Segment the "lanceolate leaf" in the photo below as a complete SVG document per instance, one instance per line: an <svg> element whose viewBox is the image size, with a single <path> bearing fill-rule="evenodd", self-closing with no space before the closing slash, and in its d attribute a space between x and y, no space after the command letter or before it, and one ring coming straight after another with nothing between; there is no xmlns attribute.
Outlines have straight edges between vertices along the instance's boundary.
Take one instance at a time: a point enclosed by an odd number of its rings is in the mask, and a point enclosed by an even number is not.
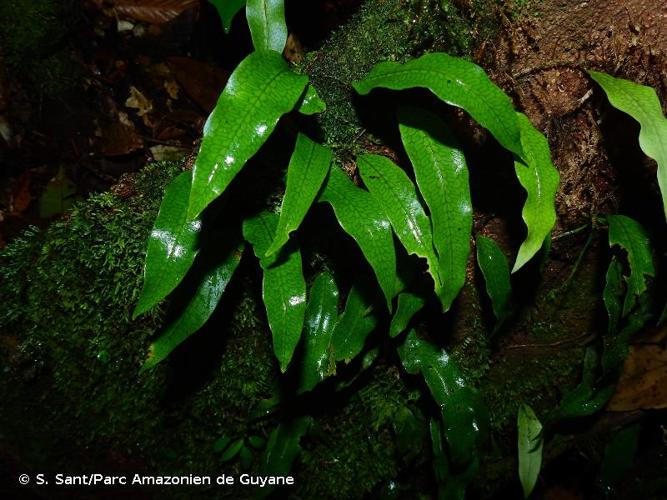
<svg viewBox="0 0 667 500"><path fill-rule="evenodd" d="M275 51L281 53L283 52L287 38L287 30L285 19L284 0L247 0L246 9L246 15L254 46L256 51L266 50Z"/></svg>
<svg viewBox="0 0 667 500"><path fill-rule="evenodd" d="M201 224L200 219L188 220L186 216L192 176L192 172L187 171L176 177L166 189L154 227L149 237L145 264L143 289L133 315L136 317L152 308L174 290L189 270L197 253L197 245Z"/></svg>
<svg viewBox="0 0 667 500"><path fill-rule="evenodd" d="M543 442L542 425L532 409L528 406L524 404L520 406L518 414L518 446L519 476L522 486L524 494L524 499L528 497L534 489L541 467L542 460Z"/></svg>
<svg viewBox="0 0 667 500"><path fill-rule="evenodd" d="M525 115L517 112L517 117L521 132L521 138L523 149L525 153L525 161L515 161L515 170L519 181L528 194L523 208L522 216L527 227L527 235L519 250L512 272L517 271L531 259L541 248L545 239L551 231L556 221L555 198L559 183L559 175L551 160L548 141L540 132L536 130Z"/></svg>
<svg viewBox="0 0 667 500"><path fill-rule="evenodd" d="M373 269L379 284L384 294L389 310L393 299L396 283L396 258L390 222L373 197L366 191L354 185L341 169L335 167L330 169L330 173L320 196L318 200L330 203L341 227L356 241L365 257Z"/></svg>
<svg viewBox="0 0 667 500"><path fill-rule="evenodd" d="M301 223L319 191L328 172L332 158L331 150L314 142L304 135L299 134L293 154L288 167L286 189L282 205L277 231L274 239L266 254L271 255L281 248L289 240L289 233L297 229Z"/></svg>
<svg viewBox="0 0 667 500"><path fill-rule="evenodd" d="M417 108L404 108L399 112L400 130L403 143L413 166L418 187L430 211L434 245L438 255L439 270L443 284L441 299L444 311L448 310L465 282L467 261L470 253L470 237L472 226L472 209L466 161L462 151L457 148L456 142L443 121L433 114Z"/></svg>
<svg viewBox="0 0 667 500"><path fill-rule="evenodd" d="M442 285L437 263L431 230L431 225L418 198L414 185L403 170L386 157L375 155L366 154L358 157L357 163L362 179L373 197L385 213L399 239L410 255L414 254L427 260L429 271L434 281L436 293L440 295Z"/></svg>
<svg viewBox="0 0 667 500"><path fill-rule="evenodd" d="M391 337L395 337L397 336L407 329L409 323L413 316L423 308L426 300L414 294L405 292L399 294L397 310L392 318L389 331Z"/></svg>
<svg viewBox="0 0 667 500"><path fill-rule="evenodd" d="M482 235L478 235L476 240L477 252L477 262L481 270L485 280L486 290L491 302L493 310L499 325L505 320L510 311L509 305L511 294L511 288L509 268L506 257L495 242L495 241Z"/></svg>
<svg viewBox="0 0 667 500"><path fill-rule="evenodd" d="M647 277L655 277L655 272L649 239L643 227L636 221L628 217L620 215L607 216L609 227L609 242L610 246L618 245L626 251L630 270L630 274L624 278L628 286L623 308L623 316L628 315L636 303L637 299L647 288Z"/></svg>
<svg viewBox="0 0 667 500"><path fill-rule="evenodd" d="M205 324L217 306L240 261L243 245L236 245L221 262L213 265L209 262L195 263L195 269L199 264L208 269L202 276L196 276L201 279L194 294L180 315L171 323L160 337L150 346L148 358L143 366L143 369L151 368L166 358L174 349ZM208 261L213 257L221 258L217 256L209 256ZM203 251L199 258L205 256Z"/></svg>
<svg viewBox="0 0 667 500"><path fill-rule="evenodd" d="M303 274L300 251L284 249L280 254L269 257L264 257L269 246L278 222L278 216L267 211L245 221L243 227L244 238L252 244L255 255L259 258L263 273L263 287L262 292L269 323L273 337L274 350L282 371L285 372L300 338L303 325L306 302L306 286Z"/></svg>
<svg viewBox="0 0 667 500"><path fill-rule="evenodd" d="M622 309L623 297L625 290L625 286L622 277L623 268L616 256L613 256L608 268L606 275L606 282L603 294L603 299L608 316L608 334L614 335L618 332L619 324L622 314Z"/></svg>
<svg viewBox="0 0 667 500"><path fill-rule="evenodd" d="M348 295L344 311L336 323L332 337L332 347L335 360L349 362L362 351L368 336L375 328L378 322L377 318L373 312L373 306L367 297L359 286L353 286Z"/></svg>
<svg viewBox="0 0 667 500"><path fill-rule="evenodd" d="M483 69L471 62L442 53L430 53L402 64L394 62L384 62L376 65L364 79L352 85L363 96L378 87L399 90L417 87L427 88L443 101L464 109L481 125L490 131L502 146L522 158L523 154L519 130L514 110L509 97L488 78Z"/></svg>
<svg viewBox="0 0 667 500"><path fill-rule="evenodd" d="M335 364L331 358L331 341L338 314L338 305L339 293L334 278L328 273L322 273L315 280L310 291L309 299L305 314L304 343L304 357L302 365L302 375L299 387L299 393L311 390L320 382L326 378L333 371L331 367L335 368Z"/></svg>
<svg viewBox="0 0 667 500"><path fill-rule="evenodd" d="M298 108L299 112L305 115L311 115L320 113L326 110L326 104L319 96L312 84L308 84L300 102Z"/></svg>
<svg viewBox="0 0 667 500"><path fill-rule="evenodd" d="M241 9L245 4L247 0L209 0L215 7L221 19L225 33L228 33L231 27L232 21L234 17Z"/></svg>
<svg viewBox="0 0 667 500"><path fill-rule="evenodd" d="M308 77L292 73L280 54L271 51L253 52L241 62L232 74L204 128L203 141L194 167L188 214L190 219L195 217L212 201L222 193L248 160L256 153L272 132L281 116L293 109L305 89Z"/></svg>
<svg viewBox="0 0 667 500"><path fill-rule="evenodd" d="M616 108L628 114L640 123L639 144L645 154L655 160L658 165L658 182L662 195L663 208L667 218L667 118L663 116L661 104L654 89L626 80L613 77L604 73L589 70L589 75L603 88L611 104Z"/></svg>

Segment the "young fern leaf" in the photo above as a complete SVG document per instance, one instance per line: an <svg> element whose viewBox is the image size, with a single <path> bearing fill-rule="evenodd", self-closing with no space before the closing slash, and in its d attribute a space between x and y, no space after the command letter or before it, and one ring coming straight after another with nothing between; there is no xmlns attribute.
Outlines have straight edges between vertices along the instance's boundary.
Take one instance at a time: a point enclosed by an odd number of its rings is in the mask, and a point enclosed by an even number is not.
<svg viewBox="0 0 667 500"><path fill-rule="evenodd" d="M645 154L656 161L658 166L657 177L662 196L663 210L667 218L667 119L663 114L661 105L657 95L653 88L622 79L613 77L604 73L589 70L590 77L601 86L613 106L634 118L640 125L639 144Z"/></svg>
<svg viewBox="0 0 667 500"><path fill-rule="evenodd" d="M427 88L444 102L464 109L482 126L491 132L500 144L520 158L524 157L517 120L510 98L490 80L482 68L466 60L443 53L430 53L404 63L388 62L377 64L365 78L352 84L358 93L365 95L377 88L386 88L394 90L401 90L418 87Z"/></svg>
<svg viewBox="0 0 667 500"><path fill-rule="evenodd" d="M629 217L618 215L607 216L609 228L609 246L619 246L626 250L630 273L625 279L627 290L623 306L623 317L627 316L632 310L637 302L638 297L646 291L648 286L647 277L655 278L655 271L649 238L644 229L639 223Z"/></svg>
<svg viewBox="0 0 667 500"><path fill-rule="evenodd" d="M250 30L254 48L258 51L268 50L277 52L282 54L285 47L288 33L285 18L284 0L247 0L246 7L246 16Z"/></svg>
<svg viewBox="0 0 667 500"><path fill-rule="evenodd" d="M320 113L326 110L326 104L319 96L313 85L309 83L306 87L305 91L298 106L298 110L301 114L310 115Z"/></svg>
<svg viewBox="0 0 667 500"><path fill-rule="evenodd" d="M396 283L396 256L390 222L373 197L366 191L356 186L341 169L333 167L330 171L324 187L319 197L319 201L329 203L333 210L340 225L358 244L364 256L372 268L386 299L387 306L391 311L391 302L394 295Z"/></svg>
<svg viewBox="0 0 667 500"><path fill-rule="evenodd" d="M463 154L444 122L434 114L418 108L402 108L399 112L399 118L401 138L414 169L417 185L430 211L434 245L438 255L438 264L443 286L440 298L444 313L448 310L465 282L467 262L470 254L470 237L473 221L467 165Z"/></svg>
<svg viewBox="0 0 667 500"><path fill-rule="evenodd" d="M335 364L331 358L331 339L338 315L338 305L339 293L334 278L328 273L321 273L315 280L311 288L305 314L304 337L304 355L301 367L301 378L298 391L300 393L312 390L316 385L335 371Z"/></svg>
<svg viewBox="0 0 667 500"><path fill-rule="evenodd" d="M551 160L548 141L530 122L526 116L521 113L517 113L517 118L521 131L521 139L526 160L515 162L515 171L519 181L528 194L522 212L522 217L527 227L527 235L519 250L512 272L515 272L525 265L542 247L546 238L550 233L556 221L555 198L559 183L559 175Z"/></svg>
<svg viewBox="0 0 667 500"><path fill-rule="evenodd" d="M187 171L176 177L166 189L154 227L149 236L144 269L144 281L141 295L133 313L133 319L146 312L156 305L175 289L187 273L195 259L198 251L197 244L201 227L200 219L187 220L187 212L192 176L192 172Z"/></svg>
<svg viewBox="0 0 667 500"><path fill-rule="evenodd" d="M343 361L348 363L363 350L368 335L374 330L378 323L377 317L373 312L373 306L363 292L359 284L353 286L348 295L344 311L336 323L332 336L332 348L335 361Z"/></svg>
<svg viewBox="0 0 667 500"><path fill-rule="evenodd" d="M420 311L425 306L425 300L414 294L405 292L398 295L398 304L397 309L390 323L389 333L391 337L396 337L405 331L414 315Z"/></svg>
<svg viewBox="0 0 667 500"><path fill-rule="evenodd" d="M256 153L272 132L281 116L294 108L304 91L308 78L292 72L280 54L272 51L253 52L244 59L233 72L204 128L202 144L193 169L193 178L187 218L194 219L211 202L223 193L229 184L250 158Z"/></svg>
<svg viewBox="0 0 667 500"><path fill-rule="evenodd" d="M208 0L215 7L222 22L225 33L229 33L233 19L245 4L247 0Z"/></svg>
<svg viewBox="0 0 667 500"><path fill-rule="evenodd" d="M278 215L266 211L244 221L243 236L250 243L263 271L262 294L273 339L274 350L282 372L286 371L301 336L306 304L306 286L303 274L301 255L298 249L285 249L280 253L269 257L265 256L278 222Z"/></svg>
<svg viewBox="0 0 667 500"><path fill-rule="evenodd" d="M243 243L229 250L224 259L217 264L203 263L203 267L208 269L202 277L195 292L180 315L175 319L149 348L149 355L142 368L145 370L153 367L163 360L178 346L205 324L216 308L240 261L243 248ZM220 254L211 257L220 258ZM200 257L204 256L203 251Z"/></svg>
<svg viewBox="0 0 667 500"><path fill-rule="evenodd" d="M330 149L314 142L304 135L300 133L297 138L296 145L289 164L287 174L286 191L283 199L280 217L275 237L267 252L268 257L280 249L289 239L289 233L297 229L303 220L319 191L328 173L333 155Z"/></svg>
<svg viewBox="0 0 667 500"><path fill-rule="evenodd" d="M477 262L484 277L487 294L490 298L495 317L497 321L496 325L496 329L500 327L509 314L510 310L511 286L509 268L506 257L496 243L490 238L480 235L476 237L477 257Z"/></svg>
<svg viewBox="0 0 667 500"><path fill-rule="evenodd" d="M528 498L535 486L541 469L543 445L544 440L542 430L542 425L532 409L528 405L522 404L519 408L517 420L518 432L518 448L519 476L523 490L524 498Z"/></svg>
<svg viewBox="0 0 667 500"><path fill-rule="evenodd" d="M397 236L409 254L414 254L427 260L429 272L434 281L436 294L441 296L442 284L437 259L433 245L433 239L431 231L431 224L420 202L414 185L405 172L388 158L378 155L364 154L357 158L357 165L364 183L373 197L384 212L389 220Z"/></svg>

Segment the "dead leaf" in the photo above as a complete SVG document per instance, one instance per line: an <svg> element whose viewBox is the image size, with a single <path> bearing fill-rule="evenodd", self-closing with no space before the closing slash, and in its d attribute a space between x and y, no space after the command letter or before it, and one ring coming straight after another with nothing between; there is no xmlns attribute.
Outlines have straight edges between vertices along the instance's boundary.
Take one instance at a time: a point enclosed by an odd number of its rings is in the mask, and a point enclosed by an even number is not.
<svg viewBox="0 0 667 500"><path fill-rule="evenodd" d="M129 18L154 24L161 24L173 20L185 11L199 5L199 0L114 0L114 10L118 16Z"/></svg>
<svg viewBox="0 0 667 500"><path fill-rule="evenodd" d="M175 80L165 80L164 83L164 87L168 94L170 98L175 100L178 98L180 87Z"/></svg>
<svg viewBox="0 0 667 500"><path fill-rule="evenodd" d="M10 195L9 212L15 214L19 214L25 211L31 203L32 199L30 192L31 179L30 172L24 172L16 181Z"/></svg>
<svg viewBox="0 0 667 500"><path fill-rule="evenodd" d="M228 78L228 74L212 64L197 61L187 57L171 57L166 60L178 82L191 99L193 100L208 113L212 111L223 88Z"/></svg>
<svg viewBox="0 0 667 500"><path fill-rule="evenodd" d="M137 150L143 147L143 141L137 132L133 125L128 125L118 120L108 127L103 131L100 146L102 154L106 156L120 156L128 154Z"/></svg>
<svg viewBox="0 0 667 500"><path fill-rule="evenodd" d="M667 350L657 345L632 345L617 386L616 392L607 405L607 409L611 411L630 411L640 409L658 409L667 408Z"/></svg>
<svg viewBox="0 0 667 500"><path fill-rule="evenodd" d="M148 114L153 111L153 103L135 87L131 85L130 90L130 95L126 101L124 106L137 110L137 115L142 118L143 121L146 126L152 128L153 124Z"/></svg>
<svg viewBox="0 0 667 500"><path fill-rule="evenodd" d="M157 145L150 148L151 153L153 157L154 161L179 161L183 159L190 151L190 149L176 146L162 145Z"/></svg>

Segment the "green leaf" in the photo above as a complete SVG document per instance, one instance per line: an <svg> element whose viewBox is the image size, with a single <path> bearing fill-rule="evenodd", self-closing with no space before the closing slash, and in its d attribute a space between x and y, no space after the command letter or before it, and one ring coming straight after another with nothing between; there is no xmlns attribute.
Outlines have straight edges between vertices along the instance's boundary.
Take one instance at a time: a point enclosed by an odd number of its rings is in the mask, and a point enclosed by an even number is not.
<svg viewBox="0 0 667 500"><path fill-rule="evenodd" d="M410 293L400 293L398 297L398 304L397 309L391 321L389 332L391 337L395 337L397 336L407 329L409 323L413 316L423 308L425 304L425 300L417 295Z"/></svg>
<svg viewBox="0 0 667 500"><path fill-rule="evenodd" d="M199 267L204 269L195 276L199 281L196 291L189 298L187 305L175 320L170 323L164 332L149 348L149 355L142 368L145 370L153 367L163 360L179 345L204 325L216 308L240 261L243 248L243 244L236 245L222 254L224 258L220 261L220 254L213 256L202 251L194 265L195 269Z"/></svg>
<svg viewBox="0 0 667 500"><path fill-rule="evenodd" d="M519 407L518 416L518 447L519 477L523 488L524 498L528 498L535 486L541 469L543 446L543 442L542 425L532 409L527 405L523 404Z"/></svg>
<svg viewBox="0 0 667 500"><path fill-rule="evenodd" d="M598 482L602 488L608 491L626 475L630 470L633 464L634 458L638 448L638 440L641 427L640 423L635 423L614 433L611 437L605 448L604 457L598 475Z"/></svg>
<svg viewBox="0 0 667 500"><path fill-rule="evenodd" d="M215 441L213 445L213 451L216 453L220 453L224 451L229 445L231 442L231 438L228 437L222 436Z"/></svg>
<svg viewBox="0 0 667 500"><path fill-rule="evenodd" d="M298 111L305 115L311 115L320 113L326 110L326 104L319 96L314 86L309 83L306 87L304 94L298 106Z"/></svg>
<svg viewBox="0 0 667 500"><path fill-rule="evenodd" d="M76 186L67 176L63 167L61 165L55 177L50 180L39 199L39 214L40 218L47 218L62 214L73 206L75 202L81 199L77 195Z"/></svg>
<svg viewBox="0 0 667 500"><path fill-rule="evenodd" d="M599 84L605 92L612 106L633 117L640 125L639 144L645 154L656 161L658 166L657 177L662 196L663 208L667 218L667 119L663 115L661 104L654 89L627 80L616 78L604 73L589 70L590 77Z"/></svg>
<svg viewBox="0 0 667 500"><path fill-rule="evenodd" d="M338 305L339 293L334 278L328 273L321 273L315 280L312 286L308 303L305 314L304 349L304 358L301 366L302 374L298 392L300 393L312 390L316 385L332 373L332 365L335 372L335 364L330 356L332 335L338 315Z"/></svg>
<svg viewBox="0 0 667 500"><path fill-rule="evenodd" d="M133 314L133 319L144 313L156 305L176 288L191 267L198 251L197 244L201 226L201 219L188 220L186 216L192 176L192 172L187 171L177 176L166 189L159 212L148 240L147 251L144 269L144 284L139 300Z"/></svg>
<svg viewBox="0 0 667 500"><path fill-rule="evenodd" d="M373 197L384 212L399 239L409 254L414 254L427 260L429 272L434 281L436 293L440 297L442 286L435 251L433 245L430 220L426 215L420 202L414 185L405 172L388 158L377 155L364 154L357 158L357 165L363 181Z"/></svg>
<svg viewBox="0 0 667 500"><path fill-rule="evenodd" d="M284 0L247 0L246 7L246 16L250 30L254 48L258 51L265 50L278 52L282 54L287 40L287 29L285 18Z"/></svg>
<svg viewBox="0 0 667 500"><path fill-rule="evenodd" d="M299 442L302 437L308 430L312 422L311 417L299 417L288 422L278 425L270 434L267 445L261 458L260 473L265 476L285 476L289 475L293 462L301 451ZM262 496L267 496L275 489L272 487L266 487L262 489Z"/></svg>
<svg viewBox="0 0 667 500"><path fill-rule="evenodd" d="M524 157L516 117L510 98L490 80L482 68L466 60L441 53L430 53L402 64L395 62L383 62L376 65L364 79L352 84L357 92L364 95L376 88L384 88L399 90L417 87L427 88L446 103L462 108L470 114L478 123L491 132L501 145L521 158Z"/></svg>
<svg viewBox="0 0 667 500"><path fill-rule="evenodd" d="M622 314L622 307L623 297L625 290L625 286L622 277L623 268L616 256L613 256L608 268L606 275L606 282L603 294L603 299L608 316L608 334L612 335L617 333Z"/></svg>
<svg viewBox="0 0 667 500"><path fill-rule="evenodd" d="M336 323L332 336L332 348L335 361L344 361L348 363L362 351L368 336L375 328L378 322L377 318L373 312L373 306L361 284L357 284L349 291L344 311Z"/></svg>
<svg viewBox="0 0 667 500"><path fill-rule="evenodd" d="M247 0L209 0L210 3L214 5L222 22L225 33L229 33L234 16L238 13L245 4Z"/></svg>
<svg viewBox="0 0 667 500"><path fill-rule="evenodd" d="M298 75L292 72L280 54L270 51L252 53L239 64L230 77L215 107L204 127L202 144L194 166L192 186L187 218L193 219L212 201L223 193L229 184L250 158L256 153L272 132L281 116L293 109L304 91L308 78L304 75Z"/></svg>
<svg viewBox="0 0 667 500"><path fill-rule="evenodd" d="M243 447L244 443L244 439L238 439L227 448L222 455L220 459L223 462L228 462L236 457Z"/></svg>
<svg viewBox="0 0 667 500"><path fill-rule="evenodd" d="M517 118L521 131L521 140L525 156L525 161L515 161L515 172L520 183L527 192L527 197L522 212L522 217L527 227L527 235L519 250L512 272L515 272L525 265L542 247L545 239L550 233L556 221L555 198L559 183L559 175L551 160L548 141L531 123L526 116L521 113L517 113Z"/></svg>
<svg viewBox="0 0 667 500"><path fill-rule="evenodd" d="M651 245L647 233L639 223L628 217L620 215L611 215L606 218L609 225L609 242L610 246L618 245L626 251L631 274L624 277L627 285L627 291L623 307L623 316L627 316L637 302L637 298L647 290L647 277L655 278L655 272L651 250Z"/></svg>
<svg viewBox="0 0 667 500"><path fill-rule="evenodd" d="M340 168L331 168L330 173L320 196L318 200L330 203L340 225L358 244L364 256L371 266L385 297L387 305L390 310L396 284L396 258L391 227L389 221L380 207L371 195L366 191L354 185Z"/></svg>
<svg viewBox="0 0 667 500"><path fill-rule="evenodd" d="M490 238L480 235L476 237L477 255L477 262L484 277L486 286L486 290L491 302L498 328L508 316L510 311L511 286L509 268L506 257L496 243Z"/></svg>
<svg viewBox="0 0 667 500"><path fill-rule="evenodd" d="M438 254L439 269L443 285L441 297L443 311L447 311L465 283L467 262L470 254L470 237L472 226L472 210L467 165L463 154L445 123L434 114L417 108L404 108L399 111L400 130L403 143L414 168L417 185L429 209L431 216L434 246Z"/></svg>
<svg viewBox="0 0 667 500"><path fill-rule="evenodd" d="M243 237L250 242L263 270L263 279L262 294L273 339L274 351L279 362L282 372L286 371L300 338L304 320L306 301L306 286L303 274L301 256L298 249L285 249L279 254L264 258L278 223L278 215L267 212L262 213L243 222Z"/></svg>
<svg viewBox="0 0 667 500"><path fill-rule="evenodd" d="M267 252L267 256L277 252L289 239L289 233L297 229L303 220L319 191L328 173L332 158L332 153L330 149L314 142L304 135L298 134L296 145L288 167L286 189L282 204L279 221L275 237Z"/></svg>

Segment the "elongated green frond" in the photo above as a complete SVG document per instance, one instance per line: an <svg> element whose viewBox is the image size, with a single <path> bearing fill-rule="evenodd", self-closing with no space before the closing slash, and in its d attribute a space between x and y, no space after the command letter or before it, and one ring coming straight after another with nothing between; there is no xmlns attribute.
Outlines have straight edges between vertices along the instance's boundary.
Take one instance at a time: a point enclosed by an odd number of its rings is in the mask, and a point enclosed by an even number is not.
<svg viewBox="0 0 667 500"><path fill-rule="evenodd" d="M222 22L223 28L226 33L228 33L231 27L232 21L235 16L242 8L246 4L246 0L209 0L210 3L213 4L217 11Z"/></svg>
<svg viewBox="0 0 667 500"><path fill-rule="evenodd" d="M377 88L400 90L417 87L427 88L446 103L462 108L470 114L478 123L491 132L501 145L523 159L523 153L518 124L510 98L490 80L482 68L466 60L441 53L430 53L402 64L395 62L384 62L376 65L364 79L352 85L362 96Z"/></svg>
<svg viewBox="0 0 667 500"><path fill-rule="evenodd" d="M212 201L224 192L228 185L249 159L256 153L272 132L281 116L293 109L305 89L307 77L292 73L280 54L270 51L252 53L241 62L232 74L204 128L202 144L193 169L193 178L187 218L193 219Z"/></svg>
<svg viewBox="0 0 667 500"><path fill-rule="evenodd" d="M436 294L440 295L442 288L442 283L438 268L437 259L434 248L430 222L420 202L414 185L405 172L388 158L378 155L364 154L357 158L357 163L362 179L373 197L384 212L399 239L409 254L413 254L426 259L430 274L434 280Z"/></svg>
<svg viewBox="0 0 667 500"><path fill-rule="evenodd" d="M284 0L247 0L246 7L246 15L254 47L258 51L267 50L282 53L286 44L287 36L287 29L285 18Z"/></svg>
<svg viewBox="0 0 667 500"><path fill-rule="evenodd" d="M493 239L478 234L476 241L477 251L477 262L484 277L485 281L487 294L490 298L493 310L499 326L506 319L510 312L509 306L511 295L511 288L509 267L505 256Z"/></svg>
<svg viewBox="0 0 667 500"><path fill-rule="evenodd" d="M275 237L267 252L267 256L272 254L279 250L289 239L289 233L297 229L303 220L319 191L328 173L332 158L332 153L330 149L314 142L305 135L299 134L297 138L297 142L288 167L286 189L282 204L279 221Z"/></svg>
<svg viewBox="0 0 667 500"><path fill-rule="evenodd" d="M444 122L434 114L418 108L404 108L399 113L400 130L403 143L413 166L418 187L429 209L432 224L433 240L438 256L439 270L443 285L442 292L440 297L444 311L447 311L465 283L467 262L470 254L470 237L472 226L472 209L467 165L463 154Z"/></svg>
<svg viewBox="0 0 667 500"><path fill-rule="evenodd" d="M612 105L637 120L640 125L639 144L644 153L656 161L658 165L658 182L662 195L663 209L667 218L667 119L663 114L661 105L657 95L653 88L622 79L616 78L604 73L589 70L589 75L602 87Z"/></svg>
<svg viewBox="0 0 667 500"><path fill-rule="evenodd" d="M625 278L627 289L623 307L623 316L628 315L636 303L639 296L645 292L648 286L647 277L655 277L655 272L651 250L651 245L647 233L641 225L630 217L619 215L607 216L609 227L609 242L610 246L618 245L624 249L627 255L630 272Z"/></svg>
<svg viewBox="0 0 667 500"><path fill-rule="evenodd" d="M366 191L354 185L341 169L335 167L330 169L330 173L319 199L330 204L340 225L358 244L364 256L371 266L385 297L388 308L391 309L391 303L396 285L396 258L391 227L389 220L374 198Z"/></svg>
<svg viewBox="0 0 667 500"><path fill-rule="evenodd" d="M373 310L373 304L360 286L353 286L347 298L344 310L336 323L332 337L332 349L336 361L344 361L348 363L363 350L367 337L377 327L378 320Z"/></svg>
<svg viewBox="0 0 667 500"><path fill-rule="evenodd" d="M133 314L135 318L156 305L177 287L190 268L197 254L197 244L202 222L198 219L187 220L187 209L192 177L192 172L187 171L177 176L166 189L154 227L149 236L144 271L144 282L142 292Z"/></svg>
<svg viewBox="0 0 667 500"><path fill-rule="evenodd" d="M519 250L512 272L517 271L527 263L541 248L545 239L550 233L556 221L555 198L559 183L559 175L551 160L549 145L545 137L537 130L533 126L525 115L517 113L518 121L521 131L521 138L523 149L525 153L525 161L515 161L515 171L519 181L528 194L522 212L522 216L527 228L527 235Z"/></svg>
<svg viewBox="0 0 667 500"><path fill-rule="evenodd" d="M148 358L144 364L143 369L151 368L163 360L179 345L204 325L216 308L240 261L243 247L242 243L229 250L223 260L219 261L221 255L208 255L204 262L199 262L204 255L202 251L193 268L202 267L206 271L197 274L196 278L200 279L198 287L181 313L166 329L155 342L150 345Z"/></svg>
<svg viewBox="0 0 667 500"><path fill-rule="evenodd" d="M300 338L303 326L306 303L306 286L303 274L301 255L298 250L285 249L279 254L264 258L278 223L278 215L267 212L263 212L243 222L243 236L253 247L254 252L260 261L263 272L262 294L273 339L274 350L282 371L286 371Z"/></svg>
<svg viewBox="0 0 667 500"><path fill-rule="evenodd" d="M606 281L603 293L603 299L608 317L608 334L612 335L617 333L622 315L623 296L625 295L625 284L623 280L623 267L616 256L613 256L609 265L606 275Z"/></svg>
<svg viewBox="0 0 667 500"><path fill-rule="evenodd" d="M391 337L396 337L406 330L413 316L423 308L426 300L414 294L405 292L398 295L398 305L390 324L389 333Z"/></svg>
<svg viewBox="0 0 667 500"><path fill-rule="evenodd" d="M311 391L316 385L335 371L335 363L332 359L331 352L331 342L334 329L338 316L338 305L339 293L334 278L328 273L322 273L315 280L310 291L308 303L305 314L304 335L304 353L299 388L299 392Z"/></svg>
<svg viewBox="0 0 667 500"><path fill-rule="evenodd" d="M517 420L518 426L518 450L519 476L523 490L524 498L528 498L536 485L540 470L542 461L543 443L542 425L532 409L527 405L523 404L519 408Z"/></svg>

